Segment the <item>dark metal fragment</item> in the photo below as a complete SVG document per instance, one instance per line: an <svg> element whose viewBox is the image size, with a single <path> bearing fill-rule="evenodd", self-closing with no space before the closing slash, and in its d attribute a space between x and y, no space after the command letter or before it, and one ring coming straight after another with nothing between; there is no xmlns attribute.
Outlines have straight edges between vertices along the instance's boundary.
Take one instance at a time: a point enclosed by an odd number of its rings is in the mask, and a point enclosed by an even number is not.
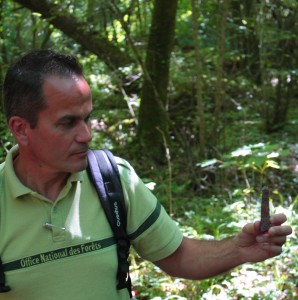
<svg viewBox="0 0 298 300"><path fill-rule="evenodd" d="M262 191L262 195L261 212L261 220L259 230L262 234L263 233L269 230L270 226L270 220L269 201L269 189L266 187L264 187Z"/></svg>

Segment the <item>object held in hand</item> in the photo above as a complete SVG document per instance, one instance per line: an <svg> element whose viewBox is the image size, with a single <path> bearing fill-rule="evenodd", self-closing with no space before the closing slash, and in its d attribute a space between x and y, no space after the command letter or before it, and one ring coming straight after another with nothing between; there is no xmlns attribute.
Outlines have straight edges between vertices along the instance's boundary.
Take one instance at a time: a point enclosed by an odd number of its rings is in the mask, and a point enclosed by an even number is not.
<svg viewBox="0 0 298 300"><path fill-rule="evenodd" d="M261 220L259 230L262 233L264 233L269 230L270 226L270 220L269 201L269 189L266 187L264 187L262 191L262 195L261 212Z"/></svg>

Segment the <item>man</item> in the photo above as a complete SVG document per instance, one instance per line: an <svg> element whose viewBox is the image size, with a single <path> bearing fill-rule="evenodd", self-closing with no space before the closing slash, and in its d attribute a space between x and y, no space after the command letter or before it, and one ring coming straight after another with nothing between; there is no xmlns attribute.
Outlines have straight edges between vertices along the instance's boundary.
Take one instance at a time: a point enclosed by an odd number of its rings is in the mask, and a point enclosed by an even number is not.
<svg viewBox="0 0 298 300"><path fill-rule="evenodd" d="M8 154L6 160L0 167L0 254L4 267L7 283L11 288L10 292L0 294L2 299L42 300L51 299L63 300L100 299L129 299L128 290L116 290L117 258L115 244L108 242L113 235L94 188L86 172L88 144L91 140L90 123L90 115L92 111L92 102L91 93L80 66L74 58L46 50L32 51L10 66L4 82L4 107L9 127L17 142L17 146L13 147ZM153 262L170 275L193 279L203 279L219 274L246 262L258 262L280 254L287 235L291 234L291 227L282 225L287 219L281 214L272 216L270 230L265 234L259 234L259 221L245 226L238 235L221 241L198 241L184 237L171 219L125 160L117 158L127 209L127 230L133 246L142 257Z"/></svg>

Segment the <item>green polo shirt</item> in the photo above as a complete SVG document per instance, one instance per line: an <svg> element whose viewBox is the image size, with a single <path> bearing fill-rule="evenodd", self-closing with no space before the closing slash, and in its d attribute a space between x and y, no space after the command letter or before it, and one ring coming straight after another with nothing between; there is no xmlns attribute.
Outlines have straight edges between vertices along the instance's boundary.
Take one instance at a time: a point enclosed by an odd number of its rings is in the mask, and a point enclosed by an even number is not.
<svg viewBox="0 0 298 300"><path fill-rule="evenodd" d="M83 300L130 299L126 289L120 290L116 289L117 254L112 232L95 190L88 176L86 171L75 173L70 176L67 183L59 195L55 203L23 185L16 176L13 167L13 157L18 150L17 145L8 154L5 162L0 165L0 254L3 262L7 284L12 288L11 292L0 294L1 300L48 300ZM116 158L121 177L127 209L128 221L127 230L132 240L132 244L136 251L144 258L151 261L156 261L166 257L174 252L182 242L182 235L180 231L153 195L138 177L129 163L120 158ZM47 223L55 226L50 228L43 225Z"/></svg>

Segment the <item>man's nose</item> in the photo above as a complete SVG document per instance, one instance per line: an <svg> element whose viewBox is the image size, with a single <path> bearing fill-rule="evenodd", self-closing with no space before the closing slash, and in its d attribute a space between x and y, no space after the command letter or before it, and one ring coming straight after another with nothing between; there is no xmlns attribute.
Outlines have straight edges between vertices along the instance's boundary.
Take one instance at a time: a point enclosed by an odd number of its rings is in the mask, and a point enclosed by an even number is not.
<svg viewBox="0 0 298 300"><path fill-rule="evenodd" d="M79 130L76 136L76 141L80 143L86 143L90 142L92 138L91 131L91 127L90 122L82 122L80 125Z"/></svg>

